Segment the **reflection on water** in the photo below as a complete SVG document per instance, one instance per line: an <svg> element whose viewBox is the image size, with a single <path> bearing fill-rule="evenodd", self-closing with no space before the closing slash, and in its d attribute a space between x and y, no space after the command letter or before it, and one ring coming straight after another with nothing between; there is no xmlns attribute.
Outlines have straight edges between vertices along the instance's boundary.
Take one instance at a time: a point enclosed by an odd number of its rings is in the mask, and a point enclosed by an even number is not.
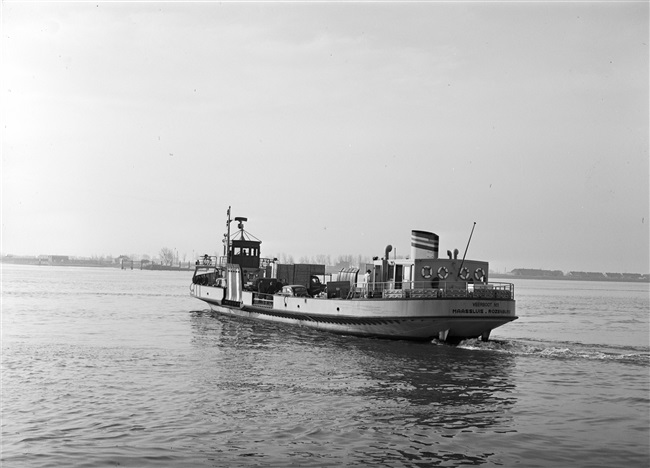
<svg viewBox="0 0 650 468"><path fill-rule="evenodd" d="M355 460L373 465L391 465L406 460L435 464L451 460L468 464L486 463L493 454L486 443L463 445L461 441L471 434L483 434L485 441L497 434L514 431L508 409L514 404L514 385L509 377L515 358L509 355L493 355L448 346L339 336L306 329L219 316L206 312L194 312L192 316L192 342L196 353L211 361L211 366L195 378L201 393L210 391L214 399L205 416L224 426L224 440L215 440L215 446L227 447L227 452L236 454L239 446L251 456L265 456L265 464L294 452L319 460L323 458ZM259 449L251 451L251 445L257 445Z"/></svg>

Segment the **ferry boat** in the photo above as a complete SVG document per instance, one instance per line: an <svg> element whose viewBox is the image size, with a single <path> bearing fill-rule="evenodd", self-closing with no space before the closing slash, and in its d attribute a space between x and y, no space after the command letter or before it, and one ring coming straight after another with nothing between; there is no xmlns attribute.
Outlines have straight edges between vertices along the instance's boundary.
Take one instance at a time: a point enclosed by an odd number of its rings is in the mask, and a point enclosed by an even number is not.
<svg viewBox="0 0 650 468"><path fill-rule="evenodd" d="M346 268L329 275L325 275L325 265L299 264L281 264L275 259L260 257L261 241L243 229L247 218L235 217L238 229L231 235L230 207L227 213L227 232L224 236L224 256L205 255L197 260L190 290L192 296L205 302L215 312L261 320L288 323L341 334L408 340L434 340L455 343L465 339L478 338L487 341L493 329L517 319L515 312L514 284L488 281L489 262L458 258L458 250L447 251L448 258L439 258L439 236L429 231L411 230L411 249L409 258L390 258L392 247L388 244L382 258L376 257L372 263L361 268Z"/></svg>

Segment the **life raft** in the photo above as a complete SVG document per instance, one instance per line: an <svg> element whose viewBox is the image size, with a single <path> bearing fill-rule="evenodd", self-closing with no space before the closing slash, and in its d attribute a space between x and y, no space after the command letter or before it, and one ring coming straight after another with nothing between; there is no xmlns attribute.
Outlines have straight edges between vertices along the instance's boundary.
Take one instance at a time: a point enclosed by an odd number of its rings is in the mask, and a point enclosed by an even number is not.
<svg viewBox="0 0 650 468"><path fill-rule="evenodd" d="M478 281L484 281L485 275L485 273L483 269L479 267L479 268L476 269L474 273L474 278Z"/></svg>
<svg viewBox="0 0 650 468"><path fill-rule="evenodd" d="M466 280L468 279L470 275L469 271L467 267L463 267L460 272L459 275L460 278L465 281Z"/></svg>

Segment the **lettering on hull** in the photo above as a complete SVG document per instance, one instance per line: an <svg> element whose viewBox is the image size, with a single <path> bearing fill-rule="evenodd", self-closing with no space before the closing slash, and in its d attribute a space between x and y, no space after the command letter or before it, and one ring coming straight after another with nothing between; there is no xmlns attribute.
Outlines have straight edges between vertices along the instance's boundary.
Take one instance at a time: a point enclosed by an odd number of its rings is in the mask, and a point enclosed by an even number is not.
<svg viewBox="0 0 650 468"><path fill-rule="evenodd" d="M506 309L500 309L500 302L473 302L471 308L456 308L452 309L452 314L476 314L499 315L510 315L510 311Z"/></svg>
<svg viewBox="0 0 650 468"><path fill-rule="evenodd" d="M505 310L497 309L452 309L452 314L490 314L505 315L509 315L509 311Z"/></svg>

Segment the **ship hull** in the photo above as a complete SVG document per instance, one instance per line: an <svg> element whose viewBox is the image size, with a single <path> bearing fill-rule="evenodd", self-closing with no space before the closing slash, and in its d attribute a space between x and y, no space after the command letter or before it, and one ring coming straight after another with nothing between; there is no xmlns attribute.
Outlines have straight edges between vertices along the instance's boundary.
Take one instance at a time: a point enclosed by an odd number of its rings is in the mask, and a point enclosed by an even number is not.
<svg viewBox="0 0 650 468"><path fill-rule="evenodd" d="M515 320L515 300L480 297L416 298L374 299L335 299L279 296L243 291L239 302L227 301L225 288L194 285L191 295L208 303L212 310L222 314L243 317L258 320L291 324L339 334L396 339L458 341L463 339L480 337L487 341L491 330Z"/></svg>

